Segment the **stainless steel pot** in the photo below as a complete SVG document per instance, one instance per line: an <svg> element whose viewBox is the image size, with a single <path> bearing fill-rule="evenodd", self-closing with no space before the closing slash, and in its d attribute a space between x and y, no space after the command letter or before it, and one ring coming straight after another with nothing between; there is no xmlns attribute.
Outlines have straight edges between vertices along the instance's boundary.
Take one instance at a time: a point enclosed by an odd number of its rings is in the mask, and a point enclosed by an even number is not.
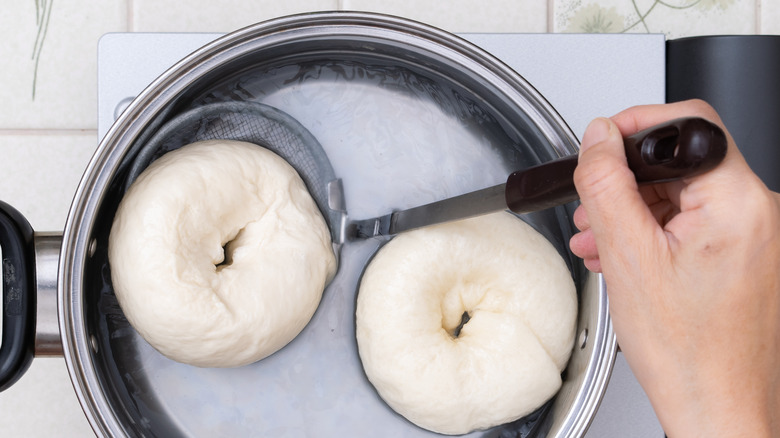
<svg viewBox="0 0 780 438"><path fill-rule="evenodd" d="M107 257L107 235L130 167L140 146L168 120L186 110L216 101L259 101L286 111L307 127L321 143L343 185L343 195L350 218L360 219L501 182L507 172L577 152L577 140L557 113L522 77L486 52L447 32L399 18L365 13L318 13L279 18L233 32L194 52L164 73L130 104L101 142L76 192L61 242L56 235L35 235L23 217L3 203L0 227L3 252L5 314L0 362L0 386L7 387L22 375L34 354L57 354L56 327L47 326L46 303L53 304L53 266L58 263L57 300L62 349L77 395L96 434L104 436L430 436L384 406L362 372L354 338L354 303L360 274L382 241L348 242L341 247L340 269L310 324L289 346L256 364L235 369L201 369L175 363L159 355L128 325L113 294ZM568 263L579 294L578 337L559 393L552 401L527 418L469 436L530 436L575 437L584 435L605 390L617 348L609 319L604 282L568 252L573 204L523 217L549 239Z"/></svg>

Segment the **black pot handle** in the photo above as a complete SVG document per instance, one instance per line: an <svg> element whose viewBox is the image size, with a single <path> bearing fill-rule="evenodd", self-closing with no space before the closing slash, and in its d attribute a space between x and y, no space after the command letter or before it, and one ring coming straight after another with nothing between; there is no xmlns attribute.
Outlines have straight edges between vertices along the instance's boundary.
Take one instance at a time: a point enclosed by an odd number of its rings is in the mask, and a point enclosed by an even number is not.
<svg viewBox="0 0 780 438"><path fill-rule="evenodd" d="M35 317L36 317L34 272L35 272L33 233L32 227L22 214L8 204L0 201L0 246L2 250L2 309L3 313L2 332L2 346L0 346L0 391L7 389L15 383L29 367L34 355Z"/></svg>

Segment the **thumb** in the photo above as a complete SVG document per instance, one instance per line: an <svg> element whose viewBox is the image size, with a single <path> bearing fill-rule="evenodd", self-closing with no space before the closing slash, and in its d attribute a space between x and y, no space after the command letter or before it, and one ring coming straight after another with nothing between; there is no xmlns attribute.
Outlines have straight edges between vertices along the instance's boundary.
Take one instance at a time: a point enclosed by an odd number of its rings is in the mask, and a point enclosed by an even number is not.
<svg viewBox="0 0 780 438"><path fill-rule="evenodd" d="M593 233L603 269L608 270L608 257L617 256L622 257L624 263L632 263L629 258L630 254L642 254L651 249L652 243L646 239L652 239L656 232L661 231L655 218L640 194L633 172L628 168L622 135L619 129L611 119L599 118L591 122L583 136L578 163L574 176L574 181ZM632 261L638 264L638 260Z"/></svg>

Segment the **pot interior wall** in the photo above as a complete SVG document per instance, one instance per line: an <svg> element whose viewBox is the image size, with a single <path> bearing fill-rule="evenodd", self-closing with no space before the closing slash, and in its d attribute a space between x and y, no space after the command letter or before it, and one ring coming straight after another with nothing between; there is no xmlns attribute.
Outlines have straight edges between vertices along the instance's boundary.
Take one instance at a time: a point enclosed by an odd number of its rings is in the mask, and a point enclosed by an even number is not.
<svg viewBox="0 0 780 438"><path fill-rule="evenodd" d="M384 241L376 239L343 244L338 275L324 293L323 300L309 325L292 343L270 357L251 365L234 369L201 369L173 362L153 350L126 321L113 292L107 255L108 236L131 161L144 141L175 114L210 103L228 101L256 101L281 109L300 121L322 144L338 177L342 179L347 210L353 219L370 217L503 182L509 171L533 165L576 150L562 128L558 139L539 127L537 119L497 86L443 56L375 38L351 36L347 38L315 38L275 45L266 50L242 53L191 78L185 71L164 103L133 120L119 118L118 124L142 123L143 128L134 133L129 127L123 156L98 207L92 238L96 243L94 254L85 263L83 294L86 331L92 340L92 360L102 393L129 436L374 436L379 429L386 436L434 436L393 413L378 397L362 371L354 335L354 308L358 281L367 262ZM570 268L582 301L595 299L582 294L597 294L597 290L586 291L583 267L568 251L573 205L523 216L554 244ZM548 404L528 418L468 436L544 436L551 423ZM584 367L592 360L593 351L575 348L573 360ZM564 372L564 378L574 382L584 370ZM580 315L580 326L592 323L593 316Z"/></svg>

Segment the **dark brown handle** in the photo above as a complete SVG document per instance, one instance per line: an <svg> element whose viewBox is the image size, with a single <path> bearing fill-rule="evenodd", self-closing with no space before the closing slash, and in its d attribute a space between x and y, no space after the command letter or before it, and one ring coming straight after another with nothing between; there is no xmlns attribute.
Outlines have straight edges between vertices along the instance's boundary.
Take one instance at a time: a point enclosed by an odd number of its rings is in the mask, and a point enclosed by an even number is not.
<svg viewBox="0 0 780 438"><path fill-rule="evenodd" d="M665 182L701 174L710 170L719 164L727 153L727 140L725 134L717 125L701 118L680 118L646 129L624 139L628 167L634 172L637 182L641 184ZM536 211L567 203L579 198L572 178L577 165L578 155L571 155L520 171L510 174L506 184L506 199L508 208L517 213Z"/></svg>

